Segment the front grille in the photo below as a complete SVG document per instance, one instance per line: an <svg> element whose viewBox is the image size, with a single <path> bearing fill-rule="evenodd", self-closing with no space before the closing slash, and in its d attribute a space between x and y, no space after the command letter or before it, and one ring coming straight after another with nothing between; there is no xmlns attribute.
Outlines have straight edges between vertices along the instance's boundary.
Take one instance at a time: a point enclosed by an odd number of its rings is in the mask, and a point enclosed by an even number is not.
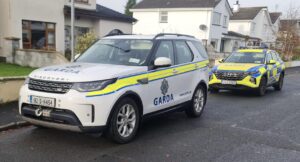
<svg viewBox="0 0 300 162"><path fill-rule="evenodd" d="M31 79L29 81L29 88L30 90L46 92L53 93L57 93L62 94L66 93L71 89L73 84L71 83L58 82L46 81Z"/></svg>
<svg viewBox="0 0 300 162"><path fill-rule="evenodd" d="M247 75L243 72L231 72L223 71L219 71L215 73L216 77L221 80L228 80L239 81L244 79Z"/></svg>

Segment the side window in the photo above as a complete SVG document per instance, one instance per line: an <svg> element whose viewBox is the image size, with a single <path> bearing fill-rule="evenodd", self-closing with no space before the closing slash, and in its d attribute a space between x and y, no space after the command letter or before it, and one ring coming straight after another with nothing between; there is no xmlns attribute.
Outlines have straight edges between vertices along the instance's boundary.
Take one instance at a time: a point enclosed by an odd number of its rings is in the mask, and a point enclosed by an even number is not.
<svg viewBox="0 0 300 162"><path fill-rule="evenodd" d="M174 54L173 45L172 41L162 41L159 46L155 54L155 59L161 57L163 57L170 58L172 62L172 65L174 65Z"/></svg>
<svg viewBox="0 0 300 162"><path fill-rule="evenodd" d="M190 62L193 60L193 55L190 50L185 41L175 41L176 57L177 63L175 64L182 64Z"/></svg>
<svg viewBox="0 0 300 162"><path fill-rule="evenodd" d="M201 60L207 60L208 58L208 56L206 50L200 42L195 41L191 41L187 43L191 46L194 46L200 55L201 56ZM191 44L193 45L190 45Z"/></svg>
<svg viewBox="0 0 300 162"><path fill-rule="evenodd" d="M266 60L267 63L270 62L271 59L272 61L272 57L270 53L267 53Z"/></svg>
<svg viewBox="0 0 300 162"><path fill-rule="evenodd" d="M278 61L278 59L275 52L272 52L272 58L273 60Z"/></svg>

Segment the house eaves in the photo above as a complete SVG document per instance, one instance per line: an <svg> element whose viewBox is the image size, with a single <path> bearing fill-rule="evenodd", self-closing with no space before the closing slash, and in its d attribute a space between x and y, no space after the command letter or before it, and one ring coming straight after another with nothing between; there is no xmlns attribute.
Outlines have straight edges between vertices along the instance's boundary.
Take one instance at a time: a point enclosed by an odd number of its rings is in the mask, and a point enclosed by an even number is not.
<svg viewBox="0 0 300 162"><path fill-rule="evenodd" d="M103 6L99 5L97 5L96 10L89 10L76 8L75 11L75 16L80 16L95 19L101 19L117 21L131 23L138 21L132 17L126 15L113 10ZM64 9L64 14L70 16L71 12L71 8L69 6L65 6Z"/></svg>
<svg viewBox="0 0 300 162"><path fill-rule="evenodd" d="M223 0L143 0L140 2L131 9L138 9L163 8L214 8Z"/></svg>

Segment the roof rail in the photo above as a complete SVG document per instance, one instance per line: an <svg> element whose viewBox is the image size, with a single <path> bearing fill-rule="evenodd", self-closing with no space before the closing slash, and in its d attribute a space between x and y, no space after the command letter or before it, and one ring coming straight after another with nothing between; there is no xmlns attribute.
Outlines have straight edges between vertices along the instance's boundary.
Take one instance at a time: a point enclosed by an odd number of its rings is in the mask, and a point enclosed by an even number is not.
<svg viewBox="0 0 300 162"><path fill-rule="evenodd" d="M159 37L167 35L171 35L179 37L185 37L196 38L194 36L182 34L168 33L160 33L156 35L153 39L157 39Z"/></svg>

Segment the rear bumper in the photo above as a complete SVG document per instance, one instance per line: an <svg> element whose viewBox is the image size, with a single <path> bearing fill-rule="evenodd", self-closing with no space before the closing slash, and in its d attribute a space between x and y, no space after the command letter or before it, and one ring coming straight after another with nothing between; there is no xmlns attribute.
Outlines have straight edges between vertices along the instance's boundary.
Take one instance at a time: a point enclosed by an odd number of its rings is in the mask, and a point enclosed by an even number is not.
<svg viewBox="0 0 300 162"><path fill-rule="evenodd" d="M69 131L87 133L99 133L105 130L105 126L82 126L81 122L79 121L77 117L73 112L68 110L52 109L51 113L47 117L41 116L37 116L36 113L36 109L34 106L26 105L21 108L21 110L22 118L32 124L47 127L52 128Z"/></svg>

